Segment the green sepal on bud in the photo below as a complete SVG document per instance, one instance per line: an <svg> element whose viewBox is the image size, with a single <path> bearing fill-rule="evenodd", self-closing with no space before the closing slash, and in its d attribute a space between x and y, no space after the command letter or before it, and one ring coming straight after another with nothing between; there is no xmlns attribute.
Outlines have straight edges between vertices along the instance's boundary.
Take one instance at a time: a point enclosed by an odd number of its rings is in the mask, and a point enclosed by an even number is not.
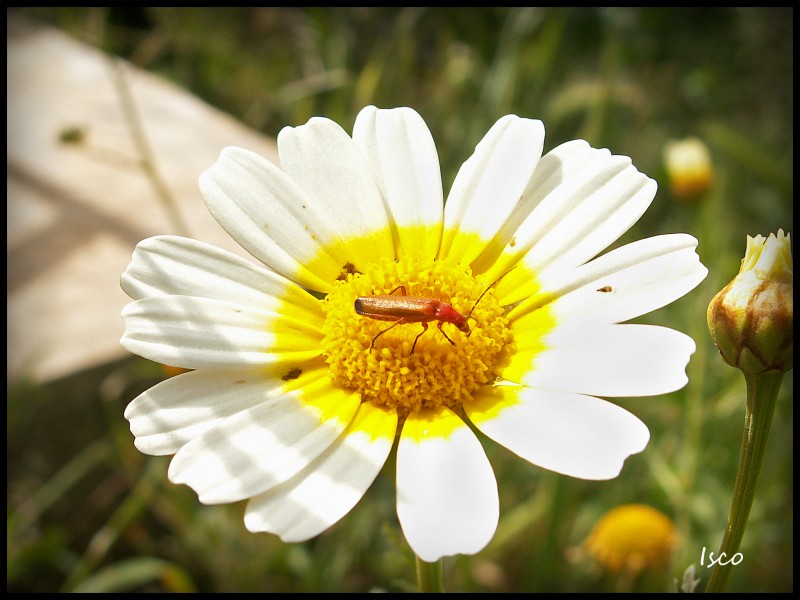
<svg viewBox="0 0 800 600"><path fill-rule="evenodd" d="M713 298L708 308L707 317L710 332L724 360L729 364L747 373L756 374L772 371L786 372L792 368L793 358L793 266L790 241L790 236L779 230L777 236L771 233L767 239L762 236L748 237L746 251L739 274Z"/></svg>

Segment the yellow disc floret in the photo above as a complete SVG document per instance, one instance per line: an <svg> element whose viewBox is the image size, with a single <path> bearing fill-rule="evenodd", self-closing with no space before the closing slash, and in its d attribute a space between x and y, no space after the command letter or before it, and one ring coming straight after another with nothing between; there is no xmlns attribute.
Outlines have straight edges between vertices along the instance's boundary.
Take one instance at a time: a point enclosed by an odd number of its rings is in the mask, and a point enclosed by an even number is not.
<svg viewBox="0 0 800 600"><path fill-rule="evenodd" d="M416 408L444 406L460 412L461 404L470 400L475 390L495 379L493 367L510 338L504 311L486 282L472 276L468 268L439 261L423 262L408 259L397 261L386 261L371 265L362 273L349 274L324 300L325 317L323 349L333 379L345 388L360 391L363 400L394 408L403 416ZM392 296L381 319L358 313L355 308L356 299L388 294ZM417 322L403 320L400 311L404 299L426 299L431 312L416 312ZM431 311L444 305L451 307L455 313L444 308L444 313L455 319L440 319ZM456 325L457 314L466 318L468 334Z"/></svg>

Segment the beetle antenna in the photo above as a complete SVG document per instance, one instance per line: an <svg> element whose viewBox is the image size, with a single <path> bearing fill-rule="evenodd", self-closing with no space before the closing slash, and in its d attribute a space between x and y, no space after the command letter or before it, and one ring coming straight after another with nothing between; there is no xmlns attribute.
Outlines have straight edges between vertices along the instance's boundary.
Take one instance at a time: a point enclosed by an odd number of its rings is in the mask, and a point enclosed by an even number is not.
<svg viewBox="0 0 800 600"><path fill-rule="evenodd" d="M499 277L482 292L465 318L469 318L477 305L488 291L493 287L504 277L509 273L516 268L517 264L503 274Z"/></svg>

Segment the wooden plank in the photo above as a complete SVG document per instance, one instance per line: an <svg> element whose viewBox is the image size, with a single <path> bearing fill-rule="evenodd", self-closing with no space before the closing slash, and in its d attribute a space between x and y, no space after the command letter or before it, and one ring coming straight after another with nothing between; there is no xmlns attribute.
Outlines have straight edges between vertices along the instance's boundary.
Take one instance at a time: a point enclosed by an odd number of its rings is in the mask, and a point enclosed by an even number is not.
<svg viewBox="0 0 800 600"><path fill-rule="evenodd" d="M214 162L224 146L245 146L277 163L277 152L274 142L169 82L124 63L118 72L108 56L54 29L32 23L9 13L7 47L7 144L8 378L27 377L44 382L126 356L118 341L124 329L119 312L129 300L117 284L137 241L160 233L178 233L144 168L115 81L115 72L122 73L130 91L157 168L191 236L247 256L227 235L207 212L197 185L198 176Z"/></svg>

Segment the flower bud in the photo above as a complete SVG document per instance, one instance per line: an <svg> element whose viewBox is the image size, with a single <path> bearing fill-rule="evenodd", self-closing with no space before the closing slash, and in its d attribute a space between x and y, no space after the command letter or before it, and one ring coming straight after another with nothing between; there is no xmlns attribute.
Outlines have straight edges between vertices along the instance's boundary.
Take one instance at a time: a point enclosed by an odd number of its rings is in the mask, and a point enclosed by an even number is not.
<svg viewBox="0 0 800 600"><path fill-rule="evenodd" d="M664 150L664 160L672 194L679 199L687 201L696 201L709 191L713 182L714 175L710 153L707 146L700 140L696 138L688 138L680 141L672 141L667 143Z"/></svg>
<svg viewBox="0 0 800 600"><path fill-rule="evenodd" d="M792 368L793 354L793 266L790 242L790 236L779 230L777 236L771 233L766 240L760 234L753 238L748 235L746 252L738 275L714 297L709 305L707 315L709 330L724 360L729 364L751 374L773 371L786 372Z"/></svg>

